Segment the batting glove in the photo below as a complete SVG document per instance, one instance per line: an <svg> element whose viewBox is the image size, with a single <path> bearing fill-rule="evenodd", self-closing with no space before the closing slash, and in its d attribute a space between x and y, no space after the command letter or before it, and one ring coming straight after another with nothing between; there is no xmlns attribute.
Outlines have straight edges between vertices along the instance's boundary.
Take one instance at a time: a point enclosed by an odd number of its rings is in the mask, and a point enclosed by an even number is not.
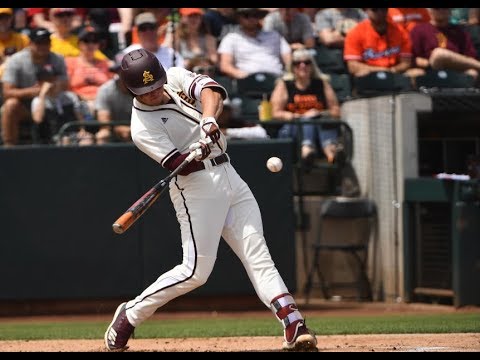
<svg viewBox="0 0 480 360"><path fill-rule="evenodd" d="M205 141L205 140L201 139L200 140L196 142L191 144L189 147L189 151L191 152L195 151L198 155L194 157L196 161L201 161L205 159L210 155L211 151L209 144Z"/></svg>
<svg viewBox="0 0 480 360"><path fill-rule="evenodd" d="M201 127L201 137L203 138L210 137L210 138L214 144L217 143L220 138L221 133L218 125L214 117L207 117L202 119L200 123Z"/></svg>

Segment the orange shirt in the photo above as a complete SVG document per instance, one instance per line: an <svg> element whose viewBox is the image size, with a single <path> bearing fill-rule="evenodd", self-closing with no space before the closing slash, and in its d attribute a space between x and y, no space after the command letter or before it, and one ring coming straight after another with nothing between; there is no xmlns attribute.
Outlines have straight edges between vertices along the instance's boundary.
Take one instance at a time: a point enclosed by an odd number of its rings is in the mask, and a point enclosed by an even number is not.
<svg viewBox="0 0 480 360"><path fill-rule="evenodd" d="M113 77L113 73L109 71L109 65L107 60L96 60L95 64L93 65L84 61L79 57L66 57L65 60L69 81L70 89L85 100L91 100L95 99L99 87L108 80Z"/></svg>
<svg viewBox="0 0 480 360"><path fill-rule="evenodd" d="M395 24L388 22L386 34L382 35L378 34L373 27L369 19L366 19L349 31L346 36L344 46L344 61L353 60L360 61L372 66L385 67L392 67L399 63L400 58L410 58L412 55L411 42L407 32Z"/></svg>
<svg viewBox="0 0 480 360"><path fill-rule="evenodd" d="M430 16L428 10L425 8L389 8L387 16L389 17L391 21L401 26L409 32L419 23L428 22L430 21Z"/></svg>

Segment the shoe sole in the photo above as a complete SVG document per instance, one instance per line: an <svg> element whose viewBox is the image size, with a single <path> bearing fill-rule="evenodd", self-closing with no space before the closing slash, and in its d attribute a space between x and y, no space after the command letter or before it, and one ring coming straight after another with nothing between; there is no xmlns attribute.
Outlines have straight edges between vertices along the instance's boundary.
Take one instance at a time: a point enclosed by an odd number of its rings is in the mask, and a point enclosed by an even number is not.
<svg viewBox="0 0 480 360"><path fill-rule="evenodd" d="M104 340L106 348L108 351L117 352L121 352L126 350L130 347L126 346L122 348L117 348L111 349L108 343L108 334L110 330L118 316L122 309L126 304L126 302L120 304L117 308L112 321L108 327L106 331L104 336Z"/></svg>
<svg viewBox="0 0 480 360"><path fill-rule="evenodd" d="M290 344L290 345L284 342L283 349L284 350L288 351L309 352L318 352L317 343L316 338L309 334L303 334L305 335L300 335L295 342L296 343Z"/></svg>

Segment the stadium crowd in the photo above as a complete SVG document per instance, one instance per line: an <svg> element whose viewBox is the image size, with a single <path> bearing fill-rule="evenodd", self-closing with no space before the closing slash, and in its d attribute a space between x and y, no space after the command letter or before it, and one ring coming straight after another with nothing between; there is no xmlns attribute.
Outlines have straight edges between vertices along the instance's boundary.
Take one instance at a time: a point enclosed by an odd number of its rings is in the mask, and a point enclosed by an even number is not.
<svg viewBox="0 0 480 360"><path fill-rule="evenodd" d="M123 55L132 50L142 47L154 53L166 69L175 66L184 67L198 74L209 74L229 91L230 98L226 100L224 113L219 121L228 137L239 138L293 136L288 126L278 133L267 133L259 122L257 109L260 102L265 96L273 103L273 118L289 122L325 114L341 119L340 104L355 94L354 79L366 77L373 73L384 72L407 77L414 90L416 78L436 70L450 70L468 75L478 87L480 67L480 8L150 8L0 8L1 147L31 144L85 145L131 141L128 123L130 119L132 96L119 79L118 73ZM307 136L312 146L302 154L306 160L319 152L331 162L335 162L335 132L317 127ZM336 81L341 78L348 80L348 93L344 97ZM63 126L74 121L81 124L61 132ZM263 80L265 88L249 95L248 89L259 89ZM325 151L317 152L314 142Z"/></svg>

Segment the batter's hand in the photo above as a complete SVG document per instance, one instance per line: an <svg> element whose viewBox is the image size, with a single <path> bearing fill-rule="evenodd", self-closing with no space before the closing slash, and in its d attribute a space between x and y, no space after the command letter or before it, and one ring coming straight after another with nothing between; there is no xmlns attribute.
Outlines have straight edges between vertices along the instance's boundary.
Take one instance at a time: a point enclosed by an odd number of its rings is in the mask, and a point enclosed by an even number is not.
<svg viewBox="0 0 480 360"><path fill-rule="evenodd" d="M214 144L217 143L220 138L221 132L219 127L214 117L207 117L202 119L200 124L201 126L201 132L202 138L210 137L210 138Z"/></svg>
<svg viewBox="0 0 480 360"><path fill-rule="evenodd" d="M196 151L198 155L195 158L196 161L201 161L205 159L210 155L211 151L210 147L206 140L201 139L201 140L191 144L189 147L190 152Z"/></svg>

